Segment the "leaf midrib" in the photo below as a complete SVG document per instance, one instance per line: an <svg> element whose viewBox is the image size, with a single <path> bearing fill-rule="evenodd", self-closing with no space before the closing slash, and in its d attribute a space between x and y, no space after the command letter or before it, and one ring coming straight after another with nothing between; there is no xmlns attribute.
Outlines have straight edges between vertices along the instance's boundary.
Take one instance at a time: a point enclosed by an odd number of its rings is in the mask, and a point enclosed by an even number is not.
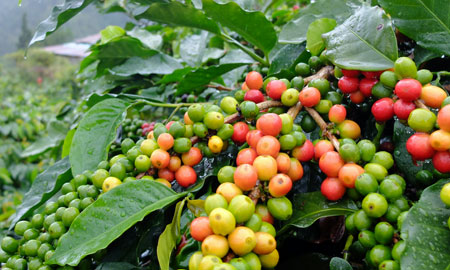
<svg viewBox="0 0 450 270"><path fill-rule="evenodd" d="M162 202L166 203L166 201L169 202L173 199L178 199L176 198L184 196L188 193L184 192L182 193L177 193L169 197L166 197L160 200L158 200L154 203L149 206L144 208L140 211L137 212L116 225L105 231L101 234L99 235L106 234L107 234L114 230L112 229L118 227L119 227L123 224L125 224L128 220L132 219L137 216L138 216L143 212L147 212L143 210L153 207L156 203ZM97 242L97 237L95 237L90 240L84 243L82 247L87 247L88 249L93 246L95 247L95 243ZM55 256L53 260L57 260L59 258ZM104 246L102 245L103 248L107 246L109 243ZM72 248L72 250L77 250L77 248ZM80 253L75 253L78 254L82 254L82 252L78 252ZM73 256L68 257L73 259ZM67 263L68 259L65 260L67 261L63 263ZM74 253L76 252L72 252L70 253ZM70 261L68 264L70 265ZM79 255L75 256L78 257Z"/></svg>
<svg viewBox="0 0 450 270"><path fill-rule="evenodd" d="M446 26L442 20L440 20L440 18L436 16L437 15L425 5L422 0L417 0L421 5L422 3L422 5L431 16L435 18L435 19L443 28L444 29L449 33L450 33L450 29Z"/></svg>
<svg viewBox="0 0 450 270"><path fill-rule="evenodd" d="M370 43L364 39L355 32L349 27L348 27L344 24L342 25L346 28L353 34L361 41L367 45L368 47L372 49L383 57L389 61L389 62L394 63L394 61L389 58L379 50Z"/></svg>
<svg viewBox="0 0 450 270"><path fill-rule="evenodd" d="M311 212L296 219L295 221L301 220L317 214L322 213L330 212L338 210L339 211L352 211L354 212L355 210L347 208L327 208L329 209L324 209L312 212ZM287 225L291 225L295 226L293 221Z"/></svg>

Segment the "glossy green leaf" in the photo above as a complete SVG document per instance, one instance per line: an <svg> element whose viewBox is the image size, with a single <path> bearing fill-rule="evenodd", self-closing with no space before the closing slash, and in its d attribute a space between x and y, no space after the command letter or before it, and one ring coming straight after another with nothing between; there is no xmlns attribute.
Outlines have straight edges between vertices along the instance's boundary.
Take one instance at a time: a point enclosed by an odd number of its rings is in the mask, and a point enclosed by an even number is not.
<svg viewBox="0 0 450 270"><path fill-rule="evenodd" d="M187 65L192 66L198 66L202 63L202 59L206 49L208 38L208 32L202 31L202 33L198 35L190 35L186 37L181 41L179 50L180 55L183 60Z"/></svg>
<svg viewBox="0 0 450 270"><path fill-rule="evenodd" d="M366 71L383 70L393 67L394 63L398 56L397 42L395 34L393 30L391 21L382 9L378 7L363 6L342 24L337 27L332 31L325 34L327 51L326 56L336 65L342 68L349 69L354 69Z"/></svg>
<svg viewBox="0 0 450 270"><path fill-rule="evenodd" d="M447 1L423 0L378 0L379 4L389 13L393 20L395 25L402 33L416 41L418 45L440 54L450 55L450 3Z"/></svg>
<svg viewBox="0 0 450 270"><path fill-rule="evenodd" d="M114 39L122 36L125 35L125 30L122 28L118 26L111 25L109 26L108 26L100 32L101 36L101 40L100 44L104 44Z"/></svg>
<svg viewBox="0 0 450 270"><path fill-rule="evenodd" d="M205 213L204 205L205 201L206 200L197 199L199 200L188 200L187 208L196 216L194 217L200 217L201 215L201 214Z"/></svg>
<svg viewBox="0 0 450 270"><path fill-rule="evenodd" d="M70 148L72 143L73 137L76 131L76 129L71 129L73 130L68 131L64 140L64 141L62 149L61 157L63 158L69 155L70 153Z"/></svg>
<svg viewBox="0 0 450 270"><path fill-rule="evenodd" d="M101 196L75 219L67 233L60 238L59 242L54 254L49 262L51 264L67 265L76 266L82 258L97 251L107 247L111 242L120 236L133 225L155 210L160 209L174 202L180 198L186 195L186 193L177 193L158 182L146 180L127 182L107 192Z"/></svg>
<svg viewBox="0 0 450 270"><path fill-rule="evenodd" d="M181 3L177 1L166 3L157 3L153 4L149 7L147 11L138 16L139 19L146 19L162 23L172 24L182 26L192 27L202 29L214 33L219 34L220 30L218 26L214 21L210 19L201 11L192 6L188 6Z"/></svg>
<svg viewBox="0 0 450 270"><path fill-rule="evenodd" d="M317 192L301 193L295 195L292 201L294 211L292 217L284 223L282 228L279 232L280 234L288 230L291 225L299 228L306 228L312 225L317 220L320 218L334 216L347 215L357 211L357 206L353 201L346 199L334 202L328 200L322 195L320 191Z"/></svg>
<svg viewBox="0 0 450 270"><path fill-rule="evenodd" d="M45 40L46 36L52 33L69 20L93 2L95 0L65 0L63 4L54 7L50 16L45 20L40 23L33 37L29 43L28 47L39 41Z"/></svg>
<svg viewBox="0 0 450 270"><path fill-rule="evenodd" d="M165 75L162 79L157 82L159 84L166 84L180 81L183 77L193 69L192 67L186 67L184 68L183 68L175 70L170 74Z"/></svg>
<svg viewBox="0 0 450 270"><path fill-rule="evenodd" d="M187 73L179 83L177 89L177 94L182 94L191 92L193 90L199 91L203 87L204 87L213 80L222 75L234 69L248 64L246 63L230 63L226 64L211 66L204 68L199 68L188 73Z"/></svg>
<svg viewBox="0 0 450 270"><path fill-rule="evenodd" d="M122 64L130 58L135 57L148 58L158 53L157 51L148 48L148 47L141 43L141 41L135 38L127 36L122 36L124 37L117 38L105 44L94 46L91 54L82 61L80 65L80 72L96 61L99 61L97 68L97 73L100 73L107 68L111 68L118 65Z"/></svg>
<svg viewBox="0 0 450 270"><path fill-rule="evenodd" d="M177 203L172 221L172 223L168 224L158 240L157 250L157 254L159 265L161 270L169 270L170 260L173 249L176 247L177 241L180 236L180 221L184 206L187 198Z"/></svg>
<svg viewBox="0 0 450 270"><path fill-rule="evenodd" d="M73 175L77 175L86 170L94 170L100 161L106 160L109 147L116 136L116 130L125 116L125 111L129 104L125 101L118 99L107 99L98 103L94 106L85 114L78 127L74 135L71 146L70 157L70 161Z"/></svg>
<svg viewBox="0 0 450 270"><path fill-rule="evenodd" d="M280 74L280 77L291 77L295 75L295 65L300 62L305 62L309 59L310 55L305 49L305 43L300 44L278 44L271 53L270 57L271 61L270 69L268 73L270 77L271 76Z"/></svg>
<svg viewBox="0 0 450 270"><path fill-rule="evenodd" d="M444 184L450 182L450 179L440 181L424 190L419 201L410 209L403 223L401 230L401 236L406 242L406 248L401 258L401 270L437 269L448 269L450 261L450 232L447 221L450 215L450 209L444 205L440 198L440 192Z"/></svg>
<svg viewBox="0 0 450 270"><path fill-rule="evenodd" d="M32 214L34 210L42 205L60 190L63 184L71 180L72 176L70 168L69 158L67 157L58 161L43 172L37 176L28 192L24 195L22 204L19 205L12 219L10 229L13 228L16 223L23 218Z"/></svg>
<svg viewBox="0 0 450 270"><path fill-rule="evenodd" d="M337 257L333 257L330 262L330 270L351 270L353 269L351 265L345 260L341 258Z"/></svg>
<svg viewBox="0 0 450 270"><path fill-rule="evenodd" d="M318 0L301 9L296 17L284 25L280 33L279 38L279 43L301 43L307 40L307 30L309 25L316 20L322 18L330 18L334 19L340 24L353 14L354 9L360 6L361 2L358 0L345 1L339 0Z"/></svg>
<svg viewBox="0 0 450 270"><path fill-rule="evenodd" d="M312 55L319 55L325 47L325 41L322 37L322 34L326 33L332 30L336 27L336 20L327 18L321 18L311 23L308 28L307 33L307 39L306 48L310 51Z"/></svg>
<svg viewBox="0 0 450 270"><path fill-rule="evenodd" d="M136 27L132 30L127 32L127 36L128 35L135 38L140 40L142 44L143 44L149 48L155 50L160 50L163 44L163 39L161 35L157 34L153 34L147 30Z"/></svg>
<svg viewBox="0 0 450 270"><path fill-rule="evenodd" d="M237 3L231 2L224 4L217 3L213 0L203 0L203 9L207 15L224 26L237 33L252 44L259 48L267 54L268 54L275 45L277 40L277 36L275 31L271 22L266 19L265 15L261 12L248 12L241 8Z"/></svg>
<svg viewBox="0 0 450 270"><path fill-rule="evenodd" d="M182 68L182 66L177 60L170 56L162 53L158 53L148 58L134 57L130 58L120 65L116 66L111 69L111 73L115 75L124 76L129 76L135 74L145 75L156 74L170 74L176 70Z"/></svg>

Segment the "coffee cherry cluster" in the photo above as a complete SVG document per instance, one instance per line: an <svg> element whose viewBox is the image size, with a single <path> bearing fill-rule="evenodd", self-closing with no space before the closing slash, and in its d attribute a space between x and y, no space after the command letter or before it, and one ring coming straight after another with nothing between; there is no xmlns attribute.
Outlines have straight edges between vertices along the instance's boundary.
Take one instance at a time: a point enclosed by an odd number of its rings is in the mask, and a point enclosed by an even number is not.
<svg viewBox="0 0 450 270"><path fill-rule="evenodd" d="M396 270L400 269L400 258L405 248L405 242L399 238L399 231L409 209L409 204L407 200L403 195L406 185L404 179L400 176L395 174L387 175L367 171L357 177L354 192L358 196L364 196L361 203L361 209L346 217L345 225L348 232L356 236L358 240L352 244L351 251L355 256L361 255L365 256L365 262L370 267L377 267L377 269L391 269Z"/></svg>
<svg viewBox="0 0 450 270"><path fill-rule="evenodd" d="M99 195L100 191L92 182L92 172L87 171L83 174L77 176L69 182L64 184L61 189L62 195L55 201L51 201L46 204L43 213L37 213L28 220L19 221L14 228L14 235L4 237L1 241L0 262L3 263L2 269L7 270L52 270L50 269L66 270L75 269L70 266L60 267L44 264L50 259L54 252L61 237L65 234L76 217L86 208L96 200ZM92 262L92 258L86 258L79 264L79 269L90 269Z"/></svg>
<svg viewBox="0 0 450 270"><path fill-rule="evenodd" d="M198 217L193 220L190 225L190 234L196 240L201 242L201 251L196 252L190 257L189 264L189 270L223 269L225 270L273 268L277 265L279 258L279 254L276 248L277 243L275 239L276 233L275 229L271 223L273 219L264 206L255 205L253 201L247 196L234 184L230 182L225 182L219 186L215 194L208 196L205 201L205 216ZM228 262L223 262L223 258Z"/></svg>

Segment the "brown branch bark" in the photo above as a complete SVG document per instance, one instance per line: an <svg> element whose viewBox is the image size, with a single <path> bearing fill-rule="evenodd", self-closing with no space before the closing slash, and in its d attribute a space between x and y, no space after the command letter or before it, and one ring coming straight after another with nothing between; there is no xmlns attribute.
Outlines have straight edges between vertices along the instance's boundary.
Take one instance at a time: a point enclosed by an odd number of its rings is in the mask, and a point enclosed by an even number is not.
<svg viewBox="0 0 450 270"><path fill-rule="evenodd" d="M253 188L248 195L251 200L252 198L253 203L256 205L261 196L261 187L262 185L260 181L258 180L256 184Z"/></svg>
<svg viewBox="0 0 450 270"><path fill-rule="evenodd" d="M334 68L331 66L326 66L322 68L315 74L304 78L304 84L306 85L313 80L322 78L326 79L331 75L333 74Z"/></svg>
<svg viewBox="0 0 450 270"><path fill-rule="evenodd" d="M415 100L414 103L415 104L417 108L421 108L424 109L429 110L429 109L423 102L419 100Z"/></svg>
<svg viewBox="0 0 450 270"><path fill-rule="evenodd" d="M290 107L287 113L288 114L295 120L296 117L303 107L300 101L294 106Z"/></svg>
<svg viewBox="0 0 450 270"><path fill-rule="evenodd" d="M316 110L312 108L305 108L307 111L319 126L322 131L322 134L328 138L331 142L337 151L339 150L339 142L337 138L331 133L329 132L328 128L328 124L327 124Z"/></svg>
<svg viewBox="0 0 450 270"><path fill-rule="evenodd" d="M214 88L218 90L229 91L233 91L233 89L220 85L209 84L205 86L209 88Z"/></svg>

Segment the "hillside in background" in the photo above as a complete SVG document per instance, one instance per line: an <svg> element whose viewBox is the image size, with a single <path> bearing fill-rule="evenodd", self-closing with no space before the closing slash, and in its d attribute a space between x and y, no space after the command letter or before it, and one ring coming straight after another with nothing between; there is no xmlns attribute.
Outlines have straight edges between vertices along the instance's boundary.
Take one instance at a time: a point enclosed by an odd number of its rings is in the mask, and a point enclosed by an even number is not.
<svg viewBox="0 0 450 270"><path fill-rule="evenodd" d="M6 1L0 1L0 35L2 38L0 42L0 55L17 51L19 39L23 31L22 27L23 17L26 15L27 27L32 36L38 24L49 16L54 5L61 4L64 0L23 0L21 6L18 6L18 0L8 0ZM68 41L96 33L108 25L115 25L124 26L127 20L126 16L122 14L100 14L93 5L84 10L60 29L46 41L45 45L55 44Z"/></svg>

